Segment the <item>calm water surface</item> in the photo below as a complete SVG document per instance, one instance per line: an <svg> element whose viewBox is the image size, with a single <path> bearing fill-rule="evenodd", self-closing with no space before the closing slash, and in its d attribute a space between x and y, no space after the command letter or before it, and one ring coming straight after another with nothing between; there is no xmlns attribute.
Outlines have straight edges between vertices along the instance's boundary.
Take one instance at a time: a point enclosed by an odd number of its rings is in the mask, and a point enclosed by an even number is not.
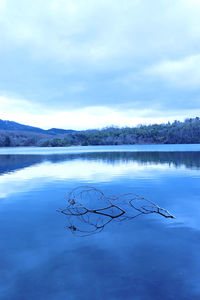
<svg viewBox="0 0 200 300"><path fill-rule="evenodd" d="M57 299L76 300L116 300L181 299L196 300L200 298L200 145L157 145L147 146L96 147L44 148L36 148L0 149L0 255L0 298L7 300ZM73 188L80 185L90 185L98 188L107 194L135 193L145 197L170 211L177 219L166 219L159 215L143 215L129 221L120 223L111 223L100 233L84 237L76 237L66 227L66 217L55 210L66 207L66 195Z"/></svg>

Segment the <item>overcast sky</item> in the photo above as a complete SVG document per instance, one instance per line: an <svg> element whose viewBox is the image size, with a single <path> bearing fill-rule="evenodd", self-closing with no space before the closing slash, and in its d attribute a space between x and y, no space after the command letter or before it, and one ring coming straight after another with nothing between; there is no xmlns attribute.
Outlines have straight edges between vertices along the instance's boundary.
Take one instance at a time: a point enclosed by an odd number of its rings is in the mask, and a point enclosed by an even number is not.
<svg viewBox="0 0 200 300"><path fill-rule="evenodd" d="M54 127L79 129L92 128L99 128L111 125L126 126L132 126L142 123L150 123L171 121L175 119L182 120L187 117L200 116L200 0L59 0L0 0L0 119L15 121L44 128Z"/></svg>

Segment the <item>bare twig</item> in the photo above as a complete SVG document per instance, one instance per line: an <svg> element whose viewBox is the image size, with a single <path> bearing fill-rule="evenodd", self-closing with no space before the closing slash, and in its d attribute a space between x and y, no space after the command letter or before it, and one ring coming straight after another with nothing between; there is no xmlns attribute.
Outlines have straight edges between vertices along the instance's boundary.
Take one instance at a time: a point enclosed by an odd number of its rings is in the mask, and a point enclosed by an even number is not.
<svg viewBox="0 0 200 300"><path fill-rule="evenodd" d="M166 218L176 218L166 210L160 207L151 201L137 195L131 193L127 194L123 194L116 196L108 197L100 190L96 188L88 186L80 186L75 188L69 193L67 199L68 205L65 209L57 210L61 213L67 216L67 219L69 224L67 227L73 233L79 234L81 236L89 235L94 233L101 232L110 222L115 220L122 221L129 220L135 218L140 215L144 214L145 215L155 213L160 215Z"/></svg>

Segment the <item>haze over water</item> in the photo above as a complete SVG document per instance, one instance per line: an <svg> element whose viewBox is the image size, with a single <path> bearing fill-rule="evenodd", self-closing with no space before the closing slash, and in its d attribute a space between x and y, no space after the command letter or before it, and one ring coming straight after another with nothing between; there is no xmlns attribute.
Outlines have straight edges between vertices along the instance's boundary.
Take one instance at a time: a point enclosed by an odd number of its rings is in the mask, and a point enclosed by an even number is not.
<svg viewBox="0 0 200 300"><path fill-rule="evenodd" d="M200 223L199 219L200 207L200 145L144 145L146 146L96 147L75 147L54 149L32 148L0 149L0 236L1 240L0 247L1 258L0 267L0 298L8 300L43 299L98 299L120 300L176 299L200 299L200 293ZM174 215L176 219L166 219L157 214L143 215L127 222L111 223L100 233L85 237L76 237L66 227L66 217L55 210L65 208L67 192L79 185L90 185L98 188L108 195L116 195L126 193L136 193L154 202Z"/></svg>

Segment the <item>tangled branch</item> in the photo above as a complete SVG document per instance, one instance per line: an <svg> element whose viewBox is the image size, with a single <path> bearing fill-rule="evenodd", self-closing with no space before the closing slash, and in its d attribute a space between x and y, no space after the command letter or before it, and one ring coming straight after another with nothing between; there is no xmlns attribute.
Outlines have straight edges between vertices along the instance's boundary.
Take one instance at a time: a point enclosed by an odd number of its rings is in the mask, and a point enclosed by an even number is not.
<svg viewBox="0 0 200 300"><path fill-rule="evenodd" d="M105 195L102 191L96 188L88 186L80 186L75 188L69 193L67 199L68 205L65 209L57 210L61 213L67 216L68 224L68 228L73 233L83 236L92 234L100 232L104 229L106 225L113 221L122 221L129 220L135 218L140 215L145 215L155 213L160 215L166 218L176 218L167 211L167 210L160 207L151 201L139 196L132 193L123 194L116 196L109 197Z"/></svg>

